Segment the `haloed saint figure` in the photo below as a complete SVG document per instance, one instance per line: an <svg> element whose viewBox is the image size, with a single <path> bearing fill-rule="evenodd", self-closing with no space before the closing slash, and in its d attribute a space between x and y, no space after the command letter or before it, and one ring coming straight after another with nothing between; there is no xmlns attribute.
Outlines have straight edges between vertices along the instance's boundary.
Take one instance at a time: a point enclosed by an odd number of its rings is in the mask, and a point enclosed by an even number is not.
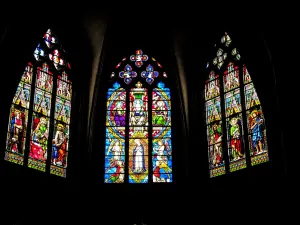
<svg viewBox="0 0 300 225"><path fill-rule="evenodd" d="M145 125L146 121L145 116L145 110L143 106L143 101L140 99L135 99L133 103L133 115L131 119L131 123L134 125L141 125L139 126Z"/></svg>
<svg viewBox="0 0 300 225"><path fill-rule="evenodd" d="M11 116L10 133L10 138L8 142L8 146L12 152L17 153L23 153L23 141L24 123L25 115L19 110L15 109Z"/></svg>
<svg viewBox="0 0 300 225"><path fill-rule="evenodd" d="M114 119L116 126L125 126L125 113L123 104L125 104L121 101L118 101L116 104L116 113L115 111Z"/></svg>
<svg viewBox="0 0 300 225"><path fill-rule="evenodd" d="M146 171L144 155L144 147L139 139L135 139L134 141L135 145L133 152L133 160L132 171L135 173L142 173Z"/></svg>
<svg viewBox="0 0 300 225"><path fill-rule="evenodd" d="M230 121L229 129L230 139L230 146L231 150L230 155L231 161L234 161L244 158L244 152L242 146L242 145L241 120L237 117L233 117Z"/></svg>
<svg viewBox="0 0 300 225"><path fill-rule="evenodd" d="M165 118L167 117L166 112L167 114L166 107L164 101L157 101L155 106L156 106L155 110L155 114L153 116L153 124L158 125L160 125L165 126L166 124L167 119Z"/></svg>
<svg viewBox="0 0 300 225"><path fill-rule="evenodd" d="M262 116L259 112L258 110L253 110L251 113L251 115L249 117L250 130L252 134L252 138L251 143L253 151L254 149L254 154L256 155L265 152L264 132L264 125Z"/></svg>
<svg viewBox="0 0 300 225"><path fill-rule="evenodd" d="M29 156L34 159L43 160L47 159L47 154L48 134L48 128L47 124L48 122L46 118L44 117L40 117L42 118L38 118L34 121L33 126L30 147L30 151Z"/></svg>
<svg viewBox="0 0 300 225"><path fill-rule="evenodd" d="M105 172L109 174L104 182L109 183L120 183L124 182L124 167L125 165L124 160L124 156L125 154L122 145L119 140L114 141L116 142L112 142L108 149L106 157L109 161L107 165L110 165L106 168Z"/></svg>
<svg viewBox="0 0 300 225"><path fill-rule="evenodd" d="M169 144L170 140L171 139L165 139L164 141L160 139L158 141L154 143L153 152L154 157L153 162L155 166L154 165L153 178L154 182L170 182L171 180L171 176L172 170L170 166L171 166L171 159L172 151Z"/></svg>
<svg viewBox="0 0 300 225"><path fill-rule="evenodd" d="M55 138L52 141L52 164L62 166L64 163L64 157L66 153L66 142L68 138L66 134L64 132L65 127L61 124L58 124L57 126L57 130L55 134Z"/></svg>

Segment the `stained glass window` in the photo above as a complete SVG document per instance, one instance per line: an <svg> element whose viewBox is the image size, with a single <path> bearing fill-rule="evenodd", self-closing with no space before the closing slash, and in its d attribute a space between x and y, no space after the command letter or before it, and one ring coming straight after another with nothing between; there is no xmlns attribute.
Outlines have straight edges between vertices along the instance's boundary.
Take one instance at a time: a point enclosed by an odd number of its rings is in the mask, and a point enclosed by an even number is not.
<svg viewBox="0 0 300 225"><path fill-rule="evenodd" d="M265 122L261 104L255 89L249 73L245 65L243 65L243 74L245 86L244 85L246 112L248 130L249 150L250 148L251 165L254 165L269 161L267 139Z"/></svg>
<svg viewBox="0 0 300 225"><path fill-rule="evenodd" d="M125 174L125 136L126 114L126 93L125 89L120 87L120 85L117 81L113 86L113 88L108 89L107 98L106 128L105 151L105 183L123 183Z"/></svg>
<svg viewBox="0 0 300 225"><path fill-rule="evenodd" d="M171 96L170 89L166 87L167 79L167 73L163 71L163 67L157 60L152 57L152 64L149 56L145 54L140 48L136 52L129 57L125 57L117 64L116 69L110 76L112 87L108 89L107 100L106 129L105 154L105 164L104 183L138 183L161 182L173 182L172 173L172 153L171 130Z"/></svg>
<svg viewBox="0 0 300 225"><path fill-rule="evenodd" d="M70 65L66 60L66 53L53 33L49 28L41 41L37 46L33 53L34 59L26 66L13 99L9 117L7 144L5 155L5 160L19 164L24 165L25 158L28 158L27 166L34 169L45 172L49 164L50 168L50 173L62 177L66 177L67 158L69 147L69 132L71 107L72 85L68 75L71 69ZM49 156L51 160L48 160Z"/></svg>
<svg viewBox="0 0 300 225"><path fill-rule="evenodd" d="M170 89L165 87L163 82L158 83L158 87L153 89L152 94L152 126L153 124L152 133L152 144L153 148L152 152L153 172L153 182L172 182L172 153L171 130L171 96Z"/></svg>
<svg viewBox="0 0 300 225"><path fill-rule="evenodd" d="M262 109L257 93L250 75L245 64L241 64L241 56L237 49L232 47L232 40L226 32L221 41L215 58L213 58L212 63L207 63L206 67L209 72L209 77L205 84L205 104L207 129L208 151L210 177L215 177L226 173L225 165L228 164L228 172L232 172L243 169L247 167L247 157L249 154L251 166L269 161L267 144L266 131Z"/></svg>
<svg viewBox="0 0 300 225"><path fill-rule="evenodd" d="M32 84L33 70L33 66L29 62L25 69L20 81L13 99L10 111L9 118L7 138L5 157L5 160L19 164L23 166L24 160L24 154L25 150L27 133L28 119L28 113L30 105L31 88Z"/></svg>

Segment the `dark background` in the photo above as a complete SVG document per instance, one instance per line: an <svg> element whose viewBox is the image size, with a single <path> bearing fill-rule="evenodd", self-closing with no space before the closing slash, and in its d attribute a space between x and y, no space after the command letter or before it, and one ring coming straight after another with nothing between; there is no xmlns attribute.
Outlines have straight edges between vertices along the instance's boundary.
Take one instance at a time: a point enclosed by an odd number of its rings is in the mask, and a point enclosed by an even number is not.
<svg viewBox="0 0 300 225"><path fill-rule="evenodd" d="M68 53L73 72L73 88L71 150L69 158L68 178L64 179L56 177L0 160L1 192L4 206L0 212L4 224L78 224L80 220L82 224L130 224L142 222L149 224L182 224L238 222L272 220L278 217L289 218L291 202L296 200L298 195L297 188L297 140L292 142L297 120L296 82L298 58L293 56L295 29L287 18L279 18L276 13L262 13L258 11L227 10L221 8L213 13L209 10L200 10L190 7L168 11L156 8L137 12L131 7L121 10L96 8L92 9L78 9L51 16L38 16L25 10L20 13L2 14L0 35L1 75L1 148L0 157L4 158L8 114L11 102L21 75L27 62L33 60L33 51L47 29L51 27ZM103 184L103 150L105 97L110 73L122 58L131 55L138 48L143 49L145 53L156 58L166 69L173 98L173 143L176 162L174 169L175 183L169 184L128 185L130 184L108 185ZM207 156L206 128L202 108L203 100L201 95L208 75L205 66L216 54L215 43L219 43L226 30L228 32L247 66L258 93L265 114L269 149L271 158L270 162L212 179L209 178ZM297 69L289 73L291 67Z"/></svg>

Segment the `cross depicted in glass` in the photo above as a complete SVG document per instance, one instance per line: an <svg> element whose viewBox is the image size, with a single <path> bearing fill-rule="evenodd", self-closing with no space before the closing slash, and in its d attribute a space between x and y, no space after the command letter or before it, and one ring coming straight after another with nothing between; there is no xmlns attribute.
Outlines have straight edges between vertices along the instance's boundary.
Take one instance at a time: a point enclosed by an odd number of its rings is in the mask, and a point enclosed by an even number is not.
<svg viewBox="0 0 300 225"><path fill-rule="evenodd" d="M132 67L131 66L127 64L124 69L124 71L119 72L119 76L120 78L124 78L124 82L127 84L129 84L132 80L133 77L134 79L137 75L138 74L134 71L132 71Z"/></svg>
<svg viewBox="0 0 300 225"><path fill-rule="evenodd" d="M241 57L239 53L236 48L234 48L231 53L234 57L235 56L236 61L237 60L240 60Z"/></svg>
<svg viewBox="0 0 300 225"><path fill-rule="evenodd" d="M52 47L53 46L51 45L56 43L56 40L52 33L52 32L49 28L44 36L45 42L48 48Z"/></svg>
<svg viewBox="0 0 300 225"><path fill-rule="evenodd" d="M136 55L131 55L130 58L131 61L135 61L135 65L139 68L143 65L143 61L147 61L148 60L148 56L143 54L143 51L139 49L139 50L136 51Z"/></svg>
<svg viewBox="0 0 300 225"><path fill-rule="evenodd" d="M40 45L39 43L34 52L34 56L37 61L40 61L42 56L43 58L45 55L44 51L40 46Z"/></svg>
<svg viewBox="0 0 300 225"><path fill-rule="evenodd" d="M146 82L150 84L151 85L154 80L154 78L158 77L159 73L158 71L154 71L153 66L149 64L146 68L146 71L143 71L141 74L142 77L145 78L146 78Z"/></svg>
<svg viewBox="0 0 300 225"><path fill-rule="evenodd" d="M217 52L217 58L216 56L213 60L213 64L216 65L217 65L218 69L220 69L224 62L227 57L227 53L225 52L224 54L224 52L220 47Z"/></svg>
<svg viewBox="0 0 300 225"><path fill-rule="evenodd" d="M229 47L229 46L232 41L230 37L227 33L226 31L225 34L221 39L221 43L225 44L225 46Z"/></svg>
<svg viewBox="0 0 300 225"><path fill-rule="evenodd" d="M54 50L53 53L49 54L49 57L51 61L53 61L55 67L58 71L60 68L60 66L64 66L65 65L65 61L63 59L60 55L60 52L58 50Z"/></svg>

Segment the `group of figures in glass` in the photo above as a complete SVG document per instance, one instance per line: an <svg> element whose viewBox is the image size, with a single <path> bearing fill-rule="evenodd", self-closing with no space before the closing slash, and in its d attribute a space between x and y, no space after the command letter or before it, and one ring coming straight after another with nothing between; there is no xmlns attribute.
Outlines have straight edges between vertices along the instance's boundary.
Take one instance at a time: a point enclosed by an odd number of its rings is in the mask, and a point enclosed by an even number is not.
<svg viewBox="0 0 300 225"><path fill-rule="evenodd" d="M64 50L57 44L57 40L49 28L43 38L44 42L39 44L34 52L35 63L28 63L22 76L12 103L9 120L7 139L7 144L5 156L5 160L13 162L22 165L24 164L24 158L28 158L27 166L45 172L48 156L51 154L50 173L59 176L66 177L67 160L69 140L69 130L71 106L72 85L68 78L67 70L70 69L70 64L65 61L63 55ZM28 152L26 146L26 139L29 137ZM28 127L29 117L32 118L29 131ZM51 107L54 103L54 111L52 116ZM31 98L31 91L35 94ZM56 91L53 91L55 82Z"/></svg>
<svg viewBox="0 0 300 225"><path fill-rule="evenodd" d="M158 72L163 66L152 57L153 64L146 65L144 69L138 74L128 62L122 71L117 73L127 86L135 80L135 88L123 88L118 81L114 82L113 87L108 89L107 100L104 183L136 183L161 182L172 182L172 151L171 118L171 92L160 79L168 76L164 73ZM50 167L50 173L66 178L67 159L69 147L69 141L72 85L67 73L71 66L65 59L65 51L57 44L58 40L49 29L43 38L44 42L40 43L34 51L35 63L28 63L22 76L12 103L9 120L5 160L24 165L24 157L28 157L27 166L42 171L46 171L48 155L51 154ZM239 64L241 57L236 49L229 50L232 41L227 32L221 40L224 49L219 48L213 62L215 68L210 70L209 77L205 85L205 103L210 176L215 177L226 173L224 153L228 155L229 172L246 168L247 164L246 159L248 150L252 166L269 160L267 144L265 123L261 105L250 75L245 65ZM144 65L150 58L139 49L129 58L138 70L142 70ZM116 67L116 70L127 60L126 56ZM228 60L225 70L216 73ZM143 88L143 78L150 88ZM116 78L114 71L110 78ZM151 89L152 83L158 86ZM25 143L29 137L29 144ZM54 103L54 109L50 108Z"/></svg>
<svg viewBox="0 0 300 225"><path fill-rule="evenodd" d="M172 182L172 162L171 139L171 133L170 92L168 88L165 88L162 82L158 83L158 88L154 88L152 92L152 118L151 127L149 126L148 91L146 88L142 88L142 83L137 81L136 88L132 88L129 92L122 88L117 81L108 92L107 108L106 133L105 168L105 183L121 183L125 182L125 161L126 152L125 148L126 126L126 94L129 93L129 106L128 153L128 181L131 183L147 183L149 179L149 129L152 129L152 146L153 182Z"/></svg>
<svg viewBox="0 0 300 225"><path fill-rule="evenodd" d="M247 167L246 158L246 151L249 149L250 160L252 165L260 164L269 160L265 124L261 104L255 89L250 75L245 65L239 67L233 60L228 63L221 79L214 69L210 72L209 77L205 86L206 111L207 131L209 150L210 176L215 177L226 173L225 169L224 148L226 146L229 164L229 171L231 172L245 168ZM231 52L236 62L242 57L236 57L237 50ZM230 40L226 47L229 47L231 41L227 33L222 39L229 38ZM245 133L248 137L248 143L249 147L247 147L244 137ZM225 113L222 115L222 103L223 101ZM221 98L221 89L223 89L224 98ZM242 72L242 79L240 79L239 73ZM223 125L224 121L226 125L223 131ZM221 119L224 114L225 120ZM243 116L247 117L244 122ZM243 103L241 96L245 99ZM222 69L220 65L217 69ZM227 135L224 137L223 132ZM245 125L248 129L244 129ZM224 144L225 140L228 144ZM220 85L222 82L223 86Z"/></svg>
<svg viewBox="0 0 300 225"><path fill-rule="evenodd" d="M124 83L129 84L136 79L135 88L122 88L117 81L113 84L113 88L109 88L107 98L106 135L105 162L105 173L104 181L107 183L122 183L126 182L133 183L149 183L149 166L152 165L151 173L153 182L173 182L172 173L171 114L171 98L170 91L162 81L157 82L157 88L144 88L142 83L144 79L151 86L161 73L155 70L153 65L149 64L145 66L145 70L137 73L130 64L126 64L123 71L119 72L119 77L124 79ZM134 62L137 70L143 70L143 63L151 59L139 49L135 54L129 57L130 61ZM153 58L151 58L154 63L159 68L163 66ZM122 63L126 61L126 56L115 68L119 68ZM161 77L165 78L168 76L163 72ZM149 101L149 92L151 95L151 104ZM149 153L149 147L153 149ZM113 72L111 78L116 74ZM148 135L150 131L153 135ZM128 173L128 177L124 176Z"/></svg>

